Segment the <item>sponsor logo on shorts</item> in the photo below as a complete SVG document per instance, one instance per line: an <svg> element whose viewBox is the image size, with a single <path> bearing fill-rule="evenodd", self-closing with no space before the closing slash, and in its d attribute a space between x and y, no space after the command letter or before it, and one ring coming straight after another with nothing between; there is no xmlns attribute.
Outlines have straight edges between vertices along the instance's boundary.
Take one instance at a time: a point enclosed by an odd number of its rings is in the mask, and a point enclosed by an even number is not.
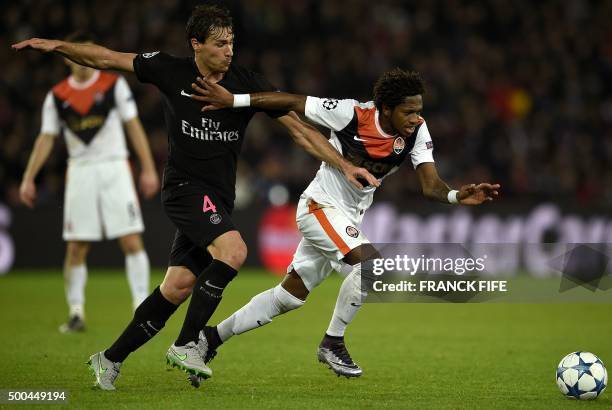
<svg viewBox="0 0 612 410"><path fill-rule="evenodd" d="M393 145L393 149L396 154L399 154L404 150L405 146L405 142L403 138L401 137L397 137L394 141Z"/></svg>
<svg viewBox="0 0 612 410"><path fill-rule="evenodd" d="M347 226L346 229L346 233L351 237L356 238L359 236L359 232L355 227L351 226Z"/></svg>
<svg viewBox="0 0 612 410"><path fill-rule="evenodd" d="M136 207L134 203L130 202L127 206L128 218L129 216L130 223L134 223L137 218L137 212Z"/></svg>
<svg viewBox="0 0 612 410"><path fill-rule="evenodd" d="M213 224L218 224L220 223L222 219L221 215L217 213L213 213L210 217L210 222Z"/></svg>

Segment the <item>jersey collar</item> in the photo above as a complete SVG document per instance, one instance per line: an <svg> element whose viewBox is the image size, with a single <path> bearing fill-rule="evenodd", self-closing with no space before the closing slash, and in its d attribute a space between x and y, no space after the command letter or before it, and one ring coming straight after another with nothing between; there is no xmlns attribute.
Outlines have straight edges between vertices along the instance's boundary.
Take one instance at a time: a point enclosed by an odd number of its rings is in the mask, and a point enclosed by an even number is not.
<svg viewBox="0 0 612 410"><path fill-rule="evenodd" d="M95 70L93 74L89 79L84 82L80 82L75 79L73 75L68 76L68 84L69 84L71 88L80 90L85 89L89 87L95 83L99 78L100 76L100 72L99 70Z"/></svg>
<svg viewBox="0 0 612 410"><path fill-rule="evenodd" d="M382 127L380 126L379 119L379 112L377 108L375 111L375 125L377 129L377 130L383 137L388 138L395 138L395 136L393 135L387 134L387 133L383 131Z"/></svg>

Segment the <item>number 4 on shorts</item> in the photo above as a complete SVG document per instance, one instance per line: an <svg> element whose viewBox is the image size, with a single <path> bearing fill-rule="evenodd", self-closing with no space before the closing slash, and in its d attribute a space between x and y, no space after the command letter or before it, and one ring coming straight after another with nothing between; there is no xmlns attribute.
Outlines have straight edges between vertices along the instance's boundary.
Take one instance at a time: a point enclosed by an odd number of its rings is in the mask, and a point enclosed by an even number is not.
<svg viewBox="0 0 612 410"><path fill-rule="evenodd" d="M216 207L212 202L209 197L208 195L204 195L203 202L203 213L205 213L212 210L213 214L217 212Z"/></svg>

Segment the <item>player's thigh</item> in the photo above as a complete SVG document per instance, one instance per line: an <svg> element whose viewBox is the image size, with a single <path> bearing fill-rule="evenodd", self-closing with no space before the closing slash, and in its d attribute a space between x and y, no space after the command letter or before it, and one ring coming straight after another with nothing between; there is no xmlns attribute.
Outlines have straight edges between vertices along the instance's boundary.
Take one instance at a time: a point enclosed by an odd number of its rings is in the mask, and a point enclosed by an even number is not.
<svg viewBox="0 0 612 410"><path fill-rule="evenodd" d="M332 254L323 252L303 237L295 252L291 263L287 269L287 273L296 272L309 293L311 291L330 275L333 270L333 262L336 257Z"/></svg>
<svg viewBox="0 0 612 410"><path fill-rule="evenodd" d="M335 207L327 206L321 206L306 199L302 199L298 205L297 218L298 227L303 236L311 245L319 250L326 255L330 255L333 260L337 263L341 261L355 249L360 247L365 244L369 244L368 240L358 227L342 212Z"/></svg>
<svg viewBox="0 0 612 410"><path fill-rule="evenodd" d="M195 243L186 235L179 230L177 230L175 234L170 253L168 266L171 268L176 266L180 267L184 267L196 278L200 275L203 270L209 266L212 261L212 257L208 251Z"/></svg>
<svg viewBox="0 0 612 410"><path fill-rule="evenodd" d="M139 233L143 232L144 228L139 202L135 188L132 173L126 160L104 162L98 165L99 173L103 179L102 186L99 196L100 208L105 232L108 239L115 239L130 234Z"/></svg>
<svg viewBox="0 0 612 410"><path fill-rule="evenodd" d="M67 241L97 241L102 239L102 228L97 199L98 198L99 184L95 167L91 165L79 165L69 164L66 174L66 182L64 198L64 215L63 238Z"/></svg>
<svg viewBox="0 0 612 410"><path fill-rule="evenodd" d="M165 212L176 228L194 244L205 249L216 239L229 232L237 230L230 216L231 211L219 198L214 189L203 185L197 185L192 182L164 188L162 194L162 201Z"/></svg>
<svg viewBox="0 0 612 410"><path fill-rule="evenodd" d="M345 263L349 265L355 265L362 262L373 259L381 258L381 254L370 242L364 243L353 249L347 254L346 254L342 260Z"/></svg>

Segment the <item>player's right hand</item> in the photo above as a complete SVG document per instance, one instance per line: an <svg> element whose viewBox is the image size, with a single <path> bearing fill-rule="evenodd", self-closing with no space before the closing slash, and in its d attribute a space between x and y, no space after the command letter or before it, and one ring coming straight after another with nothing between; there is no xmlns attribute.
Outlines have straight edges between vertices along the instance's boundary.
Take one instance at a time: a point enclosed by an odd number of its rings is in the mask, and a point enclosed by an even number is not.
<svg viewBox="0 0 612 410"><path fill-rule="evenodd" d="M53 40L36 38L32 38L12 45L12 49L19 51L30 48L44 52L52 52L60 45L61 41L57 40Z"/></svg>
<svg viewBox="0 0 612 410"><path fill-rule="evenodd" d="M214 110L232 107L234 102L234 95L217 83L213 83L204 78L197 77L197 83L192 83L192 89L198 93L191 94L191 98L198 101L206 103L207 104L203 106L202 111Z"/></svg>
<svg viewBox="0 0 612 410"><path fill-rule="evenodd" d="M358 189L362 189L366 186L380 187L380 181L370 173L367 169L348 164L342 170L344 174L348 181Z"/></svg>
<svg viewBox="0 0 612 410"><path fill-rule="evenodd" d="M20 186L19 193L21 201L29 208L33 208L36 200L36 187L33 181L23 180Z"/></svg>
<svg viewBox="0 0 612 410"><path fill-rule="evenodd" d="M155 169L150 171L143 171L140 176L139 183L140 188L143 195L146 199L150 199L158 192L160 184L159 182L159 178Z"/></svg>

